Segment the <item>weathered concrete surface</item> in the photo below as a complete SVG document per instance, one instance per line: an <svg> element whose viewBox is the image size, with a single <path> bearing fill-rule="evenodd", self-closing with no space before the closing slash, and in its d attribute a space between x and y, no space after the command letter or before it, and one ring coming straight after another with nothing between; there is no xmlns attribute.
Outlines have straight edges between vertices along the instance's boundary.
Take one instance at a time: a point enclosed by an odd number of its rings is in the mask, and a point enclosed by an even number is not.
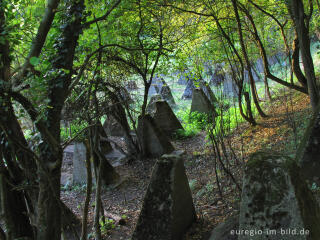
<svg viewBox="0 0 320 240"><path fill-rule="evenodd" d="M112 151L113 150L111 145L109 141L107 139L107 135L101 123L99 122L97 129L99 136L100 141L99 142L99 148L102 153L102 154L106 154Z"/></svg>
<svg viewBox="0 0 320 240"><path fill-rule="evenodd" d="M172 94L171 91L170 87L165 83L163 79L162 78L163 84L161 88L160 87L159 94L161 95L162 99L168 102L172 108L176 104Z"/></svg>
<svg viewBox="0 0 320 240"><path fill-rule="evenodd" d="M214 107L211 103L210 101L202 90L203 89L197 88L193 90L192 100L191 109L191 113L194 112L204 113L210 116L215 116L217 115Z"/></svg>
<svg viewBox="0 0 320 240"><path fill-rule="evenodd" d="M114 150L105 155L105 156L109 162L113 167L116 167L124 165L127 161L128 160L126 156L118 150L114 149Z"/></svg>
<svg viewBox="0 0 320 240"><path fill-rule="evenodd" d="M249 239L256 240L260 240L269 239L273 240L310 239L320 239L320 230L319 226L320 220L320 211L317 203L300 174L300 169L294 160L286 156L273 153L257 152L251 156L247 164L243 184L242 200L240 207L239 230L248 230L252 232L252 236L244 233L239 235L239 240L245 240ZM305 230L309 230L310 235L295 235L282 232L284 231L295 230L299 233ZM277 230L276 234L270 234L269 230Z"/></svg>
<svg viewBox="0 0 320 240"><path fill-rule="evenodd" d="M73 162L73 184L86 184L87 180L86 163L86 148L84 143L80 142L76 142L74 143Z"/></svg>
<svg viewBox="0 0 320 240"><path fill-rule="evenodd" d="M68 186L72 184L72 174L64 172L61 173L60 184L63 186Z"/></svg>
<svg viewBox="0 0 320 240"><path fill-rule="evenodd" d="M216 86L218 86L222 83L224 82L225 76L225 72L223 68L223 65L225 64L217 64L216 63L214 72L210 80L210 84L212 84Z"/></svg>
<svg viewBox="0 0 320 240"><path fill-rule="evenodd" d="M301 167L304 178L309 180L313 182L314 181L320 184L320 105L319 105L316 112L311 119L309 123L303 138L298 148L296 155L296 159Z"/></svg>
<svg viewBox="0 0 320 240"><path fill-rule="evenodd" d="M239 229L239 217L240 216L236 215L226 219L225 222L221 223L217 226L215 227L211 233L209 240L237 240L238 238L234 231L233 233L231 232Z"/></svg>
<svg viewBox="0 0 320 240"><path fill-rule="evenodd" d="M179 129L183 129L183 128L180 122L177 118L167 102L165 101L158 101L156 102L155 103L156 109L153 118L155 122L164 132L168 137L170 137Z"/></svg>
<svg viewBox="0 0 320 240"><path fill-rule="evenodd" d="M178 155L165 155L157 161L153 170L151 179L145 196L141 212L134 232L132 236L132 240L177 240L181 239L183 235L196 218L192 197L184 167L183 160Z"/></svg>
<svg viewBox="0 0 320 240"><path fill-rule="evenodd" d="M234 83L232 73L228 72L230 73L226 73L223 83L223 94L226 96L234 97L237 96L238 88L236 84Z"/></svg>
<svg viewBox="0 0 320 240"><path fill-rule="evenodd" d="M72 184L86 184L87 182L86 158L86 155L87 151L84 143L80 142L75 142L74 144L73 163ZM119 175L115 170L113 166L109 163L108 158L114 156L111 154L115 151L106 151L108 152L104 155L100 157L104 158L100 162L101 164L102 162L102 180L105 185L108 185L116 183L119 179ZM94 181L94 169L93 162L91 162L92 171L91 169L93 179ZM99 158L96 153L95 155L94 153L94 158L96 158L98 163L99 162ZM120 163L120 157L118 160ZM115 166L117 166L116 163Z"/></svg>
<svg viewBox="0 0 320 240"><path fill-rule="evenodd" d="M124 134L123 130L121 126L116 120L114 117L110 116L108 116L105 121L103 125L103 127L107 135L111 136L115 136L122 137L124 136Z"/></svg>
<svg viewBox="0 0 320 240"><path fill-rule="evenodd" d="M131 80L127 82L126 84L126 88L129 92L130 91L138 89L138 87L136 81L132 80Z"/></svg>
<svg viewBox="0 0 320 240"><path fill-rule="evenodd" d="M188 76L187 77L187 84L183 94L181 98L184 99L190 99L192 98L193 90L195 89L195 85L194 84L193 79Z"/></svg>
<svg viewBox="0 0 320 240"><path fill-rule="evenodd" d="M151 114L153 114L154 113L156 109L156 105L154 104L158 101L161 101L162 99L161 95L160 94L156 94L152 96L149 101L147 106L146 111Z"/></svg>
<svg viewBox="0 0 320 240"><path fill-rule="evenodd" d="M218 104L218 101L212 90L207 82L202 82L200 85L202 90L205 94L211 103L211 104L215 105Z"/></svg>
<svg viewBox="0 0 320 240"><path fill-rule="evenodd" d="M150 96L157 94L159 94L159 91L163 84L163 82L162 82L160 77L158 76L157 76L153 78L152 81L151 85L149 89L148 94Z"/></svg>
<svg viewBox="0 0 320 240"><path fill-rule="evenodd" d="M143 117L142 119L141 115L138 120L138 135L140 140L141 138L143 150L146 156L155 157L159 157L163 155L164 154L170 153L175 150L174 149L174 148L165 134L156 124L153 118L148 114Z"/></svg>

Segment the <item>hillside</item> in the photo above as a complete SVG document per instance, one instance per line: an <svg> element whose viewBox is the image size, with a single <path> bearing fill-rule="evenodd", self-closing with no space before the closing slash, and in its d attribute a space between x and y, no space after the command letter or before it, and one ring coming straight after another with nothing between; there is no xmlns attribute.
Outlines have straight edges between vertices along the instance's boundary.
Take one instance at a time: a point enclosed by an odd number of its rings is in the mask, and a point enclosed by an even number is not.
<svg viewBox="0 0 320 240"><path fill-rule="evenodd" d="M314 240L320 240L320 207L318 203L320 184L320 1L238 0L209 1L117 0L1 0L0 9L0 240L22 239L27 240L201 240L256 240L277 239L273 235L286 235L282 240L294 240L292 229L300 235L309 235Z"/></svg>
<svg viewBox="0 0 320 240"><path fill-rule="evenodd" d="M230 163L229 168L241 186L243 167L250 154L259 150L276 151L293 156L303 134L311 114L309 102L307 95L286 92L281 95L275 97L272 102L265 106L268 114L268 118L258 118L258 124L255 128L244 122L236 127L224 140L231 148L227 149ZM230 178L226 175L222 169L217 169L223 195L221 199L218 191L214 168L214 159L212 148L206 139L206 133L200 131L197 135L183 140L174 140L175 149L186 151L183 156L196 209L198 220L187 233L186 239L205 239L216 224L225 220L227 216L237 213L239 209L239 194ZM104 189L102 197L106 217L111 219L104 230L107 239L129 239L134 228L149 180L155 159L150 159L143 162L136 162L115 168L122 177L121 184L109 189ZM82 213L85 194L84 188L78 187L72 187L62 190L62 200L80 217ZM92 225L94 206L93 199L89 211L89 221ZM125 220L125 224L121 226L118 222L122 215ZM73 170L66 167L67 172Z"/></svg>

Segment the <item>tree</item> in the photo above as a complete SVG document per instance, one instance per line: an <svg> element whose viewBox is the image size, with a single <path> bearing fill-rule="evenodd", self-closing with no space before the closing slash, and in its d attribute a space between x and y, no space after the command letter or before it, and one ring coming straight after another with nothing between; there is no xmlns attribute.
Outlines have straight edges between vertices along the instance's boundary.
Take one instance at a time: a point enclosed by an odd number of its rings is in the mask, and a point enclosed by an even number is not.
<svg viewBox="0 0 320 240"><path fill-rule="evenodd" d="M0 89L0 101L2 106L0 110L1 156L1 177L14 185L7 185L2 181L1 188L16 186L22 189L17 193L15 202L10 202L10 194L2 194L2 205L10 207L3 209L7 228L7 237L30 237L34 239L61 239L61 227L68 218L66 209L60 198L60 179L62 159L62 150L60 134L60 128L61 112L65 101L71 91L70 87L75 73L74 63L77 52L78 40L84 28L93 22L83 24L85 17L85 10L84 0L65 0L61 2L57 0L49 0L36 35L30 47L29 53L23 65L12 72L11 69L20 63L12 60L12 53L18 48L9 44L15 29L11 27L15 17L12 10L15 6L6 1L2 2L0 9L1 46ZM18 103L26 111L36 127L40 142L30 148L16 114L15 107ZM14 203L22 209L20 213L13 213ZM107 11L103 16L96 21L105 19L111 12ZM42 89L37 89L36 81L41 81ZM10 224L11 218L15 220L17 224ZM21 7L27 2L21 2ZM38 105L41 101L45 104ZM49 45L50 49L44 49ZM21 214L27 211L27 215ZM29 219L22 218L28 216Z"/></svg>
<svg viewBox="0 0 320 240"><path fill-rule="evenodd" d="M310 11L308 15L305 14L303 1L299 0L293 0L291 1L287 1L287 6L291 16L299 42L299 46L300 46L303 63L305 73L307 81L308 91L309 97L310 95L310 100L313 111L315 111L319 101L319 92L317 87L313 62L310 50L309 24L312 15L313 5L312 1L309 1L310 7Z"/></svg>

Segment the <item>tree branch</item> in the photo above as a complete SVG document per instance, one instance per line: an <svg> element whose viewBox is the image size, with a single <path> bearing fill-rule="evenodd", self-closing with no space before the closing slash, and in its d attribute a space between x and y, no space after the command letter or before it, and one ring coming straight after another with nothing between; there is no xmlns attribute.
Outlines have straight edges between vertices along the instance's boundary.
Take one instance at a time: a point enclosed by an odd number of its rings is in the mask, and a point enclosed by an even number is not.
<svg viewBox="0 0 320 240"><path fill-rule="evenodd" d="M121 0L117 0L117 1L103 16L96 18L93 20L87 22L83 24L83 28L89 27L90 25L95 23L99 21L105 20L118 5L120 4Z"/></svg>
<svg viewBox="0 0 320 240"><path fill-rule="evenodd" d="M44 122L40 119L38 119L39 115L38 111L34 108L33 104L25 97L21 94L17 92L10 91L9 94L13 99L20 103L23 107L28 113L31 119L35 124L40 133L44 140L46 140L54 149L54 151L58 152L60 147L58 143L51 134Z"/></svg>
<svg viewBox="0 0 320 240"><path fill-rule="evenodd" d="M19 84L21 80L27 73L27 69L31 66L30 62L30 58L33 57L39 57L40 54L46 39L48 33L51 27L57 8L59 4L60 0L48 0L47 8L39 26L37 34L32 43L30 51L23 65L21 70L15 79L17 82L15 85Z"/></svg>

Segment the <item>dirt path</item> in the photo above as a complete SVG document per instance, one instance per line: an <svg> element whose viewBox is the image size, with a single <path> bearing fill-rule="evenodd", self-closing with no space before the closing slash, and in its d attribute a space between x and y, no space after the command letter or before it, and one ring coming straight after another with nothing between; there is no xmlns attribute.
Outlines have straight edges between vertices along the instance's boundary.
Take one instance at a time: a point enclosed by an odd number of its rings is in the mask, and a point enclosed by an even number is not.
<svg viewBox="0 0 320 240"><path fill-rule="evenodd" d="M217 169L224 198L219 196L214 168L214 160L212 150L206 139L205 133L201 132L194 137L172 142L176 149L185 151L184 158L188 177L191 187L198 220L186 234L185 239L195 240L206 239L214 226L223 221L229 216L237 213L239 206L239 193L232 182L221 169ZM298 95L292 99L292 106L284 104L289 98L284 96L275 99L274 103L268 107L269 119L258 119L259 125L253 128L245 123L240 125L225 141L230 141L232 148L241 161L237 162L231 159L230 168L236 179L241 185L241 179L243 166L249 154L261 149L269 149L294 153L296 143L293 127L296 128L296 138L301 136L305 127L305 122L310 115L309 102L306 96ZM145 191L146 191L155 159L147 159L143 162L138 162L128 165L119 166L115 169L122 175L123 182L114 189L104 189L102 196L106 217L117 219L124 219L121 225L115 221L108 224L102 229L106 239L129 239L138 217ZM62 200L81 218L85 192L85 188L75 187L62 192ZM72 170L70 159L66 159L63 168L64 173L70 174ZM92 224L94 206L92 200L89 211L89 223Z"/></svg>

